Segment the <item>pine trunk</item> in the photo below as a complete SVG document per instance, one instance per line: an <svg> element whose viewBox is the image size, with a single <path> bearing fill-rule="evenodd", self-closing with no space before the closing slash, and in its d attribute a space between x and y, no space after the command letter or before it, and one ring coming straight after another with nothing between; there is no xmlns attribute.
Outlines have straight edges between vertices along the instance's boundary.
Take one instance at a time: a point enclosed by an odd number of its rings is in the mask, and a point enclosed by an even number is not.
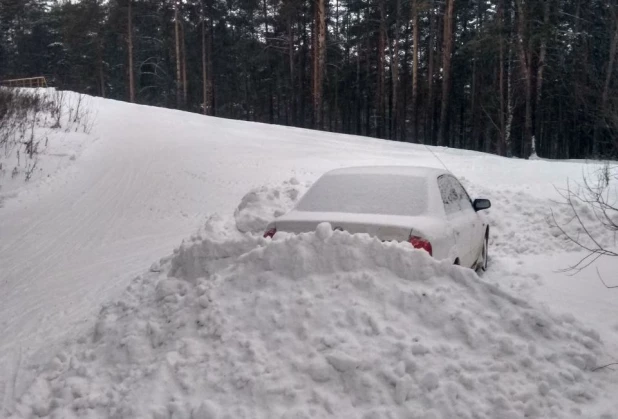
<svg viewBox="0 0 618 419"><path fill-rule="evenodd" d="M500 108L499 112L500 134L500 138L498 150L498 154L504 156L506 152L505 110L504 85L504 69L505 65L504 50L504 38L503 34L504 26L504 0L500 0L498 4L498 10L499 40L499 67L498 71L499 75L499 103Z"/></svg>
<svg viewBox="0 0 618 419"><path fill-rule="evenodd" d="M266 0L263 0L262 4L264 24L264 32L266 48L265 56L266 56L267 65L269 69L269 79L267 80L268 86L268 96L269 116L268 120L270 124L274 123L274 105L273 76L274 78L270 57L270 47L269 49L270 39L268 21L267 3Z"/></svg>
<svg viewBox="0 0 618 419"><path fill-rule="evenodd" d="M335 80L334 85L334 105L332 111L330 112L331 124L331 131L338 132L340 108L339 110L339 74L338 65L335 65L334 70L334 76ZM336 0L335 15L336 15L335 26L335 30L334 34L335 42L339 42L339 0Z"/></svg>
<svg viewBox="0 0 618 419"><path fill-rule="evenodd" d="M393 43L394 41L392 68L391 66L392 74L392 109L391 138L398 141L401 140L399 126L399 119L401 115L399 95L399 46L400 30L401 0L397 0L396 5L396 23Z"/></svg>
<svg viewBox="0 0 618 419"><path fill-rule="evenodd" d="M418 0L412 0L412 27L413 31L412 35L413 39L413 49L412 72L412 142L419 142L418 133L418 78L419 56L419 29L418 6Z"/></svg>
<svg viewBox="0 0 618 419"><path fill-rule="evenodd" d="M512 29L509 35L508 51L507 54L507 103L507 111L505 129L504 137L505 151L505 155L508 157L512 157L512 146L511 133L514 110L513 100L512 83L512 56L513 34Z"/></svg>
<svg viewBox="0 0 618 419"><path fill-rule="evenodd" d="M181 98L182 90L182 82L181 59L180 36L179 17L178 4L178 0L174 0L174 10L175 32L175 47L176 69L176 100L177 108L181 109L182 105Z"/></svg>
<svg viewBox="0 0 618 419"><path fill-rule="evenodd" d="M97 60L97 64L99 79L100 93L101 97L106 98L105 81L104 71L103 54L103 48L102 41L100 38L98 42ZM101 36L99 33L99 37Z"/></svg>
<svg viewBox="0 0 618 419"><path fill-rule="evenodd" d="M295 78L294 53L294 36L293 29L292 14L290 10L287 21L288 43L289 72L289 93L290 111L291 117L290 119L291 125L297 126L296 111L296 99L294 89Z"/></svg>
<svg viewBox="0 0 618 419"><path fill-rule="evenodd" d="M550 0L544 0L544 14L543 21L544 25L539 54L536 83L536 97L535 102L536 118L535 139L541 144L543 143L542 126L542 108L541 103L542 99L543 73L544 72L547 49L547 32L549 29Z"/></svg>
<svg viewBox="0 0 618 419"><path fill-rule="evenodd" d="M361 65L360 61L361 54L362 42L359 36L359 40L357 44L356 65L356 125L356 134L361 136L362 130L362 111L361 88ZM357 23L360 25L361 20L359 11L357 14Z"/></svg>
<svg viewBox="0 0 618 419"><path fill-rule="evenodd" d="M377 78L376 101L377 120L376 135L379 139L384 137L385 118L385 60L386 38L386 23L385 0L379 0L379 9L380 19L378 39L378 47Z"/></svg>
<svg viewBox="0 0 618 419"><path fill-rule="evenodd" d="M599 153L599 142L600 130L607 125L605 121L607 111L607 107L609 99L609 92L613 75L618 45L618 22L614 22L614 33L610 44L609 53L604 84L597 119L594 130L593 139L593 155L596 157ZM614 139L614 144L618 149L618 140ZM614 17L616 17L616 13L614 13Z"/></svg>
<svg viewBox="0 0 618 419"><path fill-rule="evenodd" d="M128 0L128 59L129 86L129 99L131 103L135 103L135 92L134 75L133 52L133 43L132 4L132 0Z"/></svg>
<svg viewBox="0 0 618 419"><path fill-rule="evenodd" d="M483 138L482 132L483 118L481 118L484 109L481 100L481 95L480 93L483 89L483 82L482 77L484 68L479 63L482 56L475 48L473 55L472 95L471 105L472 115L471 122L472 128L471 133L472 141L472 148L475 150L481 150L481 141ZM477 37L483 37L483 23L484 17L481 6L477 4L477 14L476 18L478 27L478 33ZM484 137L485 143L490 143L490 137ZM464 32L466 27L466 20L464 20Z"/></svg>
<svg viewBox="0 0 618 419"><path fill-rule="evenodd" d="M446 145L447 133L447 123L450 100L451 70L451 63L453 43L453 34L452 36L453 22L454 0L447 0L444 21L442 67L443 76L442 81L442 98L439 128L438 131L438 145L442 146Z"/></svg>
<svg viewBox="0 0 618 419"><path fill-rule="evenodd" d="M433 12L433 1L432 2L430 7L429 16L430 26L428 48L429 49L428 56L428 68L427 72L428 94L427 103L425 107L426 121L426 129L424 135L430 144L434 144L434 107L435 103L434 94L434 79L435 47L436 18Z"/></svg>
<svg viewBox="0 0 618 419"><path fill-rule="evenodd" d="M314 126L318 129L323 129L322 111L323 78L325 55L325 40L326 36L325 9L325 0L317 0L315 3L314 30L313 61L313 106Z"/></svg>
<svg viewBox="0 0 618 419"><path fill-rule="evenodd" d="M520 66L522 73L524 83L525 95L525 105L524 142L524 146L522 152L525 157L536 157L536 145L534 136L532 130L532 88L530 55L527 50L528 42L527 43L526 29L527 23L525 9L524 0L516 0L518 11L517 21L518 29L518 37L517 42L519 53ZM531 144L528 150L527 144Z"/></svg>
<svg viewBox="0 0 618 419"><path fill-rule="evenodd" d="M299 114L300 118L299 122L301 127L306 127L306 116L307 118L306 105L307 101L304 100L303 93L307 78L306 69L308 65L307 58L309 55L308 47L309 41L307 33L307 21L304 14L302 14L302 23L300 24L299 31L302 35L302 48L298 56L298 67L299 72L298 81L298 88L300 93ZM313 100L313 81L311 81L311 97ZM313 115L313 107L311 107L311 112Z"/></svg>
<svg viewBox="0 0 618 419"><path fill-rule="evenodd" d="M187 82L187 68L186 51L185 32L184 25L181 24L181 43L182 65L182 73L183 95L183 106L186 107L187 105L188 83Z"/></svg>
<svg viewBox="0 0 618 419"><path fill-rule="evenodd" d="M204 14L204 10L202 8L202 71L203 93L203 112L205 115L209 115L209 107L208 82L207 54L207 49L206 44L207 40L206 33L207 32L206 25L206 19Z"/></svg>
<svg viewBox="0 0 618 419"><path fill-rule="evenodd" d="M209 115L216 116L215 86L214 71L214 58L213 49L214 29L214 25L212 1L210 2L209 13L210 17L209 22L209 30L207 33L207 69L208 75L207 82L209 105Z"/></svg>

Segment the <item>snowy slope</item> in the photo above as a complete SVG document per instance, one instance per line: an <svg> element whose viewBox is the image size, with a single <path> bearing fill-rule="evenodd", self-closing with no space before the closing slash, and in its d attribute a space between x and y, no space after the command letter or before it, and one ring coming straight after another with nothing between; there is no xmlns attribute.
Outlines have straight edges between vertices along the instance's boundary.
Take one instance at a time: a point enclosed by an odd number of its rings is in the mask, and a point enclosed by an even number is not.
<svg viewBox="0 0 618 419"><path fill-rule="evenodd" d="M91 103L97 118L90 135L75 142L74 147L82 150L53 171L53 175L12 190L18 194L5 200L0 212L0 401L0 412L12 410L40 372L37 366L52 358L63 345L92 330L102 303L119 299L132 278L141 273L194 232L214 212L230 218L246 193L254 187L273 186L280 202L273 208L246 196L235 219L245 230L258 229L270 215L286 209L296 197L280 198L293 187L280 184L294 176L303 187L328 169L353 165L382 164L415 164L438 167L442 164L423 146L219 119L93 98ZM494 259L484 280L510 290L513 295L541 300L555 311L583 319L584 327L596 327L604 344L597 362L612 362L608 353L618 354L618 298L600 285L594 270L570 279L554 272L577 258L571 245L553 233L547 221L551 199L557 197L553 186L564 186L568 177L578 179L593 163L510 160L475 152L433 148L433 152L457 175L464 178L470 190L495 200L490 215L494 224L492 247ZM615 261L603 264L608 282L617 282ZM263 216L243 218L243 209L252 206L251 211ZM188 279L198 274L185 272L180 276ZM609 244L613 237L603 236ZM599 403L599 413L606 406Z"/></svg>

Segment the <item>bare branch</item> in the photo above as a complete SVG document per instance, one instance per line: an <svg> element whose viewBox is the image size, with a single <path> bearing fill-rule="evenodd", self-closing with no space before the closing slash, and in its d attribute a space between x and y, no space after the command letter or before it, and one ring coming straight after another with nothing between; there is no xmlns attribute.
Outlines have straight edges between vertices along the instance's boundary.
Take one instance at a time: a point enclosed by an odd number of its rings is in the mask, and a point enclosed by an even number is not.
<svg viewBox="0 0 618 419"><path fill-rule="evenodd" d="M612 197L612 182L618 174L618 169L616 174L612 173L616 168L612 167L608 163L602 168L596 170L592 173L582 173L583 182L575 189L568 180L566 189L555 189L564 201L557 203L568 206L571 217L565 222L559 222L552 208L551 217L553 224L565 238L588 253L574 264L560 271L575 274L595 263L600 257L607 256L618 257L618 252L609 249L603 240L601 235L590 228L590 223L598 223L603 229L614 233L614 245L616 241L616 233L618 229L618 209ZM575 221L577 236L566 228ZM606 288L618 288L618 286L607 286L597 269L598 277ZM589 220L584 223L584 213Z"/></svg>
<svg viewBox="0 0 618 419"><path fill-rule="evenodd" d="M599 271L598 268L596 269L597 273L599 279L605 287L609 289L618 288L618 285L612 286L608 286L604 281L601 276Z"/></svg>
<svg viewBox="0 0 618 419"><path fill-rule="evenodd" d="M592 373L593 372L609 367L614 365L618 365L618 362L614 362L614 363L607 364L596 368L592 369Z"/></svg>

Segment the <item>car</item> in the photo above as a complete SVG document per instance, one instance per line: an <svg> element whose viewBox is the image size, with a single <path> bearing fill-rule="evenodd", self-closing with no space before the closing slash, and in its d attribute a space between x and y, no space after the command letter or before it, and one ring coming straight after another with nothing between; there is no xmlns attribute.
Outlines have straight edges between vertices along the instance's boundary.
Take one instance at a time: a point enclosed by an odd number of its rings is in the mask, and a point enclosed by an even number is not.
<svg viewBox="0 0 618 419"><path fill-rule="evenodd" d="M352 234L365 233L384 241L408 242L415 248L424 250L437 259L450 261L455 264L478 270L487 269L489 236L489 224L479 211L490 208L491 204L488 199L471 199L459 180L449 170L414 166L372 166L337 169L325 174L318 179L290 212L277 218L268 225L264 237L273 238L278 232L299 233L314 231L320 223L327 222L336 230L342 230Z"/></svg>

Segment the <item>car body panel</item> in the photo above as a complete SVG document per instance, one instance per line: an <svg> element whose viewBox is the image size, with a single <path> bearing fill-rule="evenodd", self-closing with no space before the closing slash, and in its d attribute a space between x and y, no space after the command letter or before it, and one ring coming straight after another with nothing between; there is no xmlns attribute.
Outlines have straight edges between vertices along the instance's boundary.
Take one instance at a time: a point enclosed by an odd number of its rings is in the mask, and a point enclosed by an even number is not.
<svg viewBox="0 0 618 419"><path fill-rule="evenodd" d="M429 241L432 245L434 258L445 259L451 254L451 249L455 244L447 224L442 220L429 216L384 216L372 214L360 214L325 212L306 212L293 210L278 218L268 228L275 228L278 232L299 233L314 231L320 223L326 222L330 223L333 229L345 231L354 234L364 233L384 241L390 241L407 242L411 235L421 237Z"/></svg>

